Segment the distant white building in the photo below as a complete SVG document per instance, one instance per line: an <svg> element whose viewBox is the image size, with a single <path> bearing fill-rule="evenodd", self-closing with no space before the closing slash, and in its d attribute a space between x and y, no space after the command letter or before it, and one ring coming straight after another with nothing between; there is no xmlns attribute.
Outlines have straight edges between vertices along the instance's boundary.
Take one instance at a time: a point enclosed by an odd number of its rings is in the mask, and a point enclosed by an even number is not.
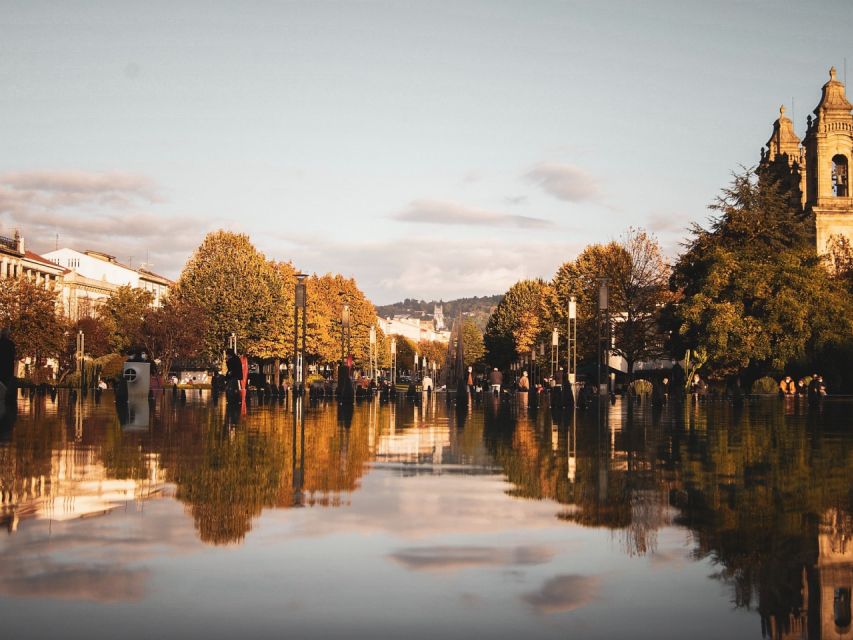
<svg viewBox="0 0 853 640"><path fill-rule="evenodd" d="M73 320L86 315L104 299L108 297L121 286L145 289L153 294L153 306L158 307L172 284L171 280L144 269L134 269L117 261L115 256L95 251L80 252L69 248L62 248L45 254L44 258L65 270L62 300L66 315Z"/></svg>
<svg viewBox="0 0 853 640"><path fill-rule="evenodd" d="M380 327L386 335L402 335L417 344L420 340L429 341L436 341L446 343L450 340L450 331L437 331L432 320L425 320L418 318L403 316L396 316L395 318L379 319Z"/></svg>

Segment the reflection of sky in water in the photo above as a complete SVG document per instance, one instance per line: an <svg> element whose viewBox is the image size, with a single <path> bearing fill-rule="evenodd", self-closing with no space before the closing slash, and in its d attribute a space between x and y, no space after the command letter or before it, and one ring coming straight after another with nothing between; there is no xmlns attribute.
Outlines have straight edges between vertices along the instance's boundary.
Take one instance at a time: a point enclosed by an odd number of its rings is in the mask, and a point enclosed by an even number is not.
<svg viewBox="0 0 853 640"><path fill-rule="evenodd" d="M121 433L107 404L89 409L81 445L99 450L107 468L140 473L132 452L157 453L166 490L151 499L130 501L99 516L72 520L31 517L19 520L16 531L0 538L0 609L6 637L327 637L444 636L633 638L761 638L757 613L732 606L732 585L711 576L724 570L713 551L696 560L700 539L714 532L677 527L680 515L667 496L699 481L703 466L677 473L648 464L662 442L677 449L697 437L702 446L680 460L690 460L699 451L720 446L707 435L708 415L678 427L674 415L664 416L663 425L603 432L598 438L588 416L581 419L580 435L542 415L497 421L475 408L460 429L440 404L415 415L407 408L358 407L348 428L337 424L333 409L308 411L304 437L292 438L292 418L283 408L253 409L235 431L221 430L221 412L203 416L199 408L156 409L150 434ZM218 545L201 540L191 500L203 501L216 511L217 501L179 483L196 483L212 464L220 474L230 455L241 465L252 461L288 467L288 474L272 475L288 491L271 490L241 539ZM37 419L24 408L0 453L22 470L45 444L73 446L73 421L52 420L49 406ZM591 509L589 490L605 504L615 489L629 504L627 525L615 528L578 524ZM796 438L759 454L755 440L747 448L753 475L796 450ZM313 507L291 508L292 485L301 481L305 492L314 496ZM740 475L732 455L738 447L724 447L719 478ZM603 504L595 517L620 521L626 517L616 506ZM578 483L567 486L568 461L575 447ZM834 450L850 450L846 435L829 435ZM284 443L261 454L251 453L272 440ZM639 534L631 528L646 527L643 545L634 544ZM304 460L304 473L292 475L292 467ZM809 429L805 418L790 428ZM248 431L260 440L240 440ZM755 420L765 429L768 415ZM266 480L269 470L251 476Z"/></svg>

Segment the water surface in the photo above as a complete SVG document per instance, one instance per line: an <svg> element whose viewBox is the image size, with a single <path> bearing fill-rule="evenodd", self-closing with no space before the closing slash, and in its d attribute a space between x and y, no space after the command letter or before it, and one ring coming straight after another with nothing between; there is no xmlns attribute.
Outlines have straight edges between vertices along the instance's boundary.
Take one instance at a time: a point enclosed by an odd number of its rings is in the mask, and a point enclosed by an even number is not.
<svg viewBox="0 0 853 640"><path fill-rule="evenodd" d="M436 396L421 403L365 403L346 413L333 404L302 405L276 402L232 412L206 395L191 394L186 404L167 396L118 413L111 396L74 402L61 395L19 400L17 415L0 419L0 521L0 613L6 638L348 638L489 636L495 638L852 638L850 608L853 579L853 403L827 402L819 410L769 399L738 408L721 404L670 406L660 410L619 402L606 412L529 410L488 402L459 413Z"/></svg>

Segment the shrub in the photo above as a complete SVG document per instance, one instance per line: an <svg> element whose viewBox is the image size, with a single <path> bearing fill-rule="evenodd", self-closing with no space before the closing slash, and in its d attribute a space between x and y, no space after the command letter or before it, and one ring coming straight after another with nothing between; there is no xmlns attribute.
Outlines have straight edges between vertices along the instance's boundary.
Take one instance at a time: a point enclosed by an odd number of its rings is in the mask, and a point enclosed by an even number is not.
<svg viewBox="0 0 853 640"><path fill-rule="evenodd" d="M765 376L756 380L753 384L752 389L752 393L758 395L766 395L775 394L779 392L778 382L773 378L769 376Z"/></svg>
<svg viewBox="0 0 853 640"><path fill-rule="evenodd" d="M633 395L651 395L653 388L652 384L650 381L643 379L638 379L631 382L629 386L629 393Z"/></svg>

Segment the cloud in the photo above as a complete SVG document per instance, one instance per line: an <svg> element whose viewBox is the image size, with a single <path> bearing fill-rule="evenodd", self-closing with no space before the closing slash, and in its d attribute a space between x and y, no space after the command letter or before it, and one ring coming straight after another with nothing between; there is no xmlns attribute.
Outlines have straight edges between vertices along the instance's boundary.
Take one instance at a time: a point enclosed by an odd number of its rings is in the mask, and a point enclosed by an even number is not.
<svg viewBox="0 0 853 640"><path fill-rule="evenodd" d="M65 171L46 171L12 172L0 174L0 184L21 193L86 194L95 195L114 194L126 194L146 199L151 202L159 200L154 183L150 178L136 174L120 172L89 172L69 170Z"/></svg>
<svg viewBox="0 0 853 640"><path fill-rule="evenodd" d="M461 547L437 546L404 549L391 554L390 558L411 570L442 571L454 571L465 568L488 566L534 565L548 563L555 553L547 547L533 546L520 546L508 549L492 547L459 546Z"/></svg>
<svg viewBox="0 0 853 640"><path fill-rule="evenodd" d="M501 227L511 227L527 229L539 229L553 227L554 223L546 219L516 215L469 207L457 203L426 199L420 199L412 202L406 209L391 216L395 220L407 222L442 225L459 225Z"/></svg>
<svg viewBox="0 0 853 640"><path fill-rule="evenodd" d="M153 270L173 278L212 222L195 217L161 211L164 202L154 181L146 176L122 172L32 171L0 174L0 217L5 231L12 226L18 228L27 241L27 247L37 252L44 252L54 249L57 235L61 246L69 246L78 250L95 249L117 256L125 262L132 258L135 265L146 259Z"/></svg>
<svg viewBox="0 0 853 640"><path fill-rule="evenodd" d="M548 162L543 162L538 164L524 175L528 180L540 186L548 193L558 199L575 203L593 200L600 196L600 189L596 179L586 171L574 165Z"/></svg>
<svg viewBox="0 0 853 640"><path fill-rule="evenodd" d="M469 239L420 234L416 237L397 237L386 240L361 242L335 238L325 234L277 236L270 234L257 240L259 247L270 257L290 260L302 270L323 273L333 269L340 270L344 275L356 277L359 285L376 305L409 298L433 299L502 293L518 280L531 277L551 278L561 263L574 257L583 246L581 239L566 240L551 233L546 239L526 241L518 237L504 239L491 236L473 242ZM334 263L330 263L330 256L334 256Z"/></svg>
<svg viewBox="0 0 853 640"><path fill-rule="evenodd" d="M539 613L547 614L571 611L582 607L588 604L597 597L600 585L599 577L576 575L560 575L552 578L545 582L539 590L525 595L521 598L529 604Z"/></svg>

